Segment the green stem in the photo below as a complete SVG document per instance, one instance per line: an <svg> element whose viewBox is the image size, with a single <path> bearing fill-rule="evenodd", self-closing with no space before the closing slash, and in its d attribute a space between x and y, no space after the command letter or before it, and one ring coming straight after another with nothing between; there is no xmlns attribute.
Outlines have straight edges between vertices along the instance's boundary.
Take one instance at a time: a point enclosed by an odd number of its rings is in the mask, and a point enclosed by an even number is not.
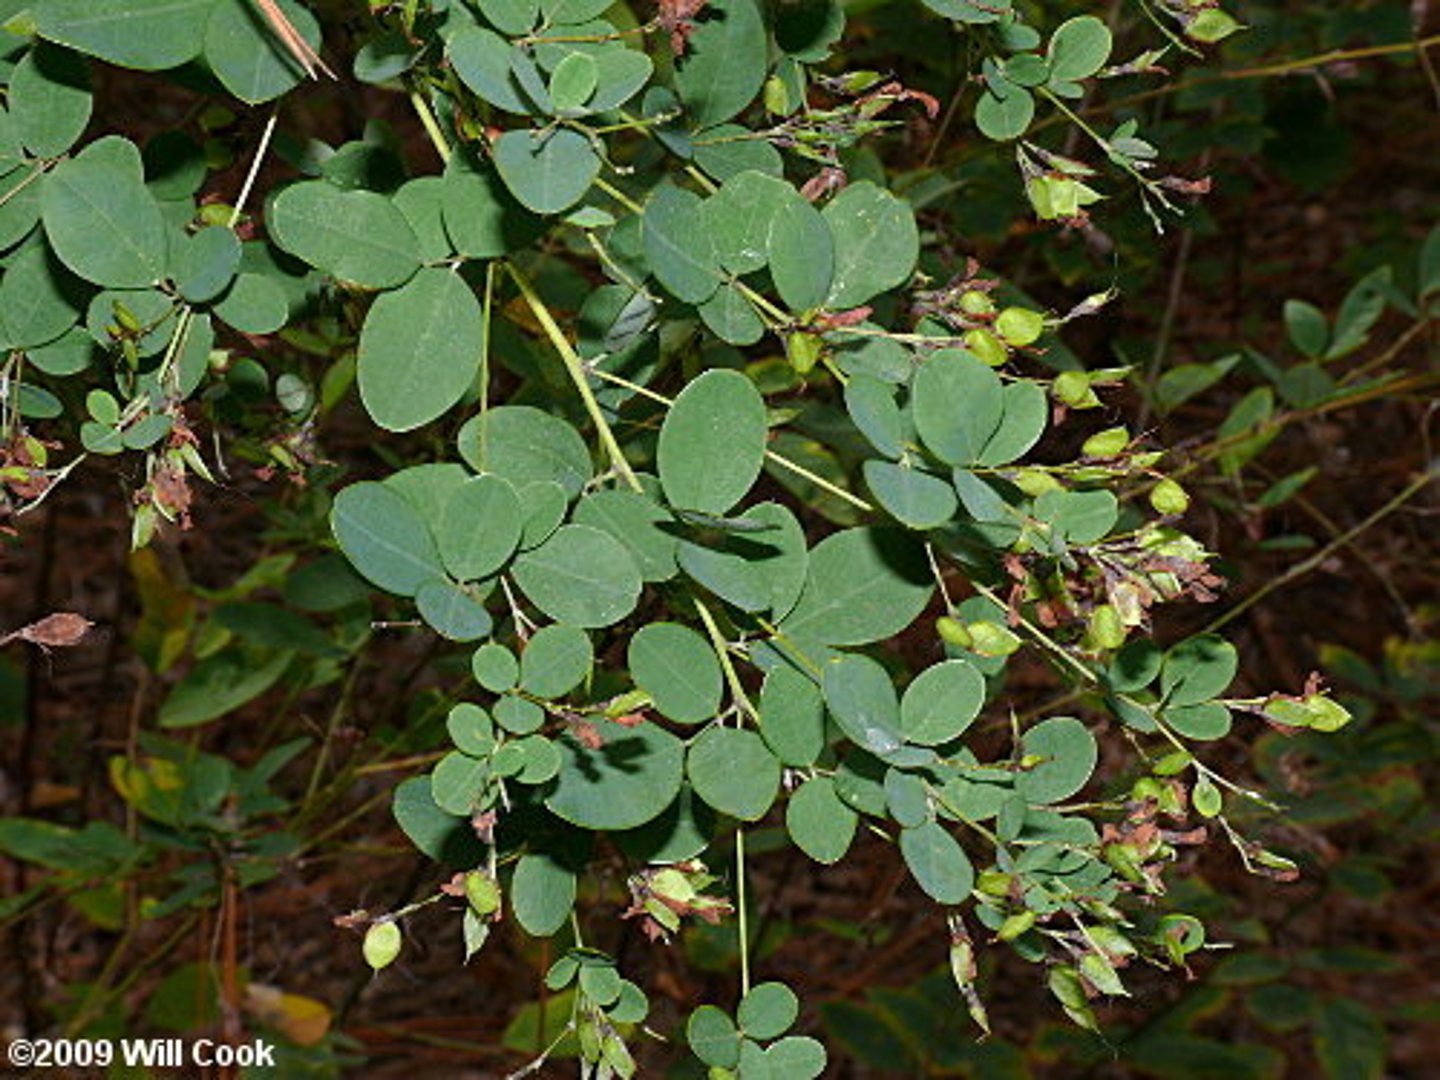
<svg viewBox="0 0 1440 1080"><path fill-rule="evenodd" d="M563 334L548 308L524 274L513 262L507 261L506 266L531 311L565 365L617 474L634 491L643 493L643 488L626 458L591 389L583 362Z"/></svg>
<svg viewBox="0 0 1440 1080"><path fill-rule="evenodd" d="M453 153L436 119L428 101L416 86L409 90L409 99L438 155L443 163L448 163Z"/></svg>
<svg viewBox="0 0 1440 1080"><path fill-rule="evenodd" d="M233 230L237 225L242 214L243 208L251 193L266 154L275 129L278 117L278 106L272 109L258 144L252 161L237 197L227 224Z"/></svg>
<svg viewBox="0 0 1440 1080"><path fill-rule="evenodd" d="M1433 468L1427 470L1370 515L1301 562L1292 565L1282 574L1272 579L1217 618L1204 628L1204 633L1211 633L1225 626L1270 594L1319 567L1335 553L1382 520L1402 507L1440 476Z"/></svg>
<svg viewBox="0 0 1440 1080"><path fill-rule="evenodd" d="M750 992L750 969L748 947L748 926L745 847L745 833L743 827L737 827L735 837L737 915L741 992L742 998Z"/></svg>
<svg viewBox="0 0 1440 1080"><path fill-rule="evenodd" d="M754 723L759 724L759 714L747 694L730 659L727 644L707 606L697 597L694 601L698 613L704 625L736 703Z"/></svg>
<svg viewBox="0 0 1440 1080"><path fill-rule="evenodd" d="M875 506L866 500L836 485L808 469L774 451L767 449L765 453L766 458L814 484L830 494L865 512L875 512Z"/></svg>

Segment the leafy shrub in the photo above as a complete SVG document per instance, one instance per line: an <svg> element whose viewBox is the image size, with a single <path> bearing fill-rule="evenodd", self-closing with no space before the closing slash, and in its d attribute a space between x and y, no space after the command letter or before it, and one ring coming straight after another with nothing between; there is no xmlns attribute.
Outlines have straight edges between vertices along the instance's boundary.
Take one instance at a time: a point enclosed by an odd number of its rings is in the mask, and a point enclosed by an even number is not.
<svg viewBox="0 0 1440 1080"><path fill-rule="evenodd" d="M585 941L578 903L598 867L624 866L628 918L659 941L695 924L732 923L740 986L734 1010L703 1003L684 1024L685 1041L713 1075L818 1076L827 1061L786 985L753 979L747 844L758 835L828 866L844 860L861 828L891 841L916 885L943 910L951 979L979 1032L990 1031L979 967L982 940L1032 961L1066 1017L1086 1029L1140 961L1183 972L1210 940L1204 921L1163 901L1180 850L1225 837L1250 870L1286 881L1297 867L1257 839L1274 803L1213 765L1207 748L1240 724L1331 734L1351 717L1319 684L1236 697L1237 649L1215 632L1158 643L1152 614L1172 601L1212 601L1223 584L1205 547L1181 527L1192 498L1147 438L1099 416L1130 371L1086 366L1062 339L1114 299L1102 289L1058 315L976 260L924 208L948 176L887 170L885 137L931 121L987 139L977 159L1007 189L999 224L1095 236L1112 200L1159 231L1208 188L1205 178L1170 175L1125 95L1161 78L1162 49L1200 53L1240 28L1212 2L1142 4L1155 30L1143 52L1119 53L1109 25L1093 14L941 0L904 13L963 43L972 63L947 103L874 70L850 69L840 3L664 2L652 21L607 0L455 0L372 5L357 24L326 23L371 101L405 101L440 167L411 176L408 134L378 123L336 149L285 131L278 102L325 71L320 20L295 3L40 0L13 16L0 217L7 366L6 486L16 515L32 510L89 454L135 462L134 571L145 610L135 647L158 676L189 662L132 752L112 759L109 778L148 831L7 820L0 847L56 873L49 883L103 926L173 915L268 878L305 849L362 766L331 761L333 737L361 690L359 656L385 624L421 624L445 643L446 692L417 697L408 724L377 734L379 754L429 755L433 765L393 789L394 819L445 882L403 909L343 916L377 973L405 954L405 921L420 908L452 899L467 961L502 921L560 944L544 980L569 1022L546 1048L627 1076L649 1007L646 990ZM1317 408L1346 387L1325 366L1359 348L1388 302L1422 315L1437 275L1430 249L1411 296L1377 274L1359 284L1333 320L1296 301L1284 313L1300 364L1255 364L1273 385L1244 398L1221 429L1221 468L1237 472L1267 444L1276 407ZM146 549L161 528L193 525L192 483L224 475L204 440L223 430L258 473L296 486L270 515L277 553L198 603ZM285 741L245 768L183 736L276 688L340 696L302 800L278 793L275 779L308 743ZM194 125L137 142L108 130L85 142L93 105L89 61L167 73L195 100ZM1039 656L1070 686L1074 715L1005 716L1006 671ZM1222 360L1172 369L1147 389L1162 412L1225 377L1234 363ZM336 467L315 435L354 422L358 397L367 451ZM169 891L126 911L127 878L155 859ZM1135 747L1142 774L1126 786L1095 782L1099 762ZM106 986L78 1003L71 1024L83 1030L115 995ZM223 870L193 852L221 846Z"/></svg>

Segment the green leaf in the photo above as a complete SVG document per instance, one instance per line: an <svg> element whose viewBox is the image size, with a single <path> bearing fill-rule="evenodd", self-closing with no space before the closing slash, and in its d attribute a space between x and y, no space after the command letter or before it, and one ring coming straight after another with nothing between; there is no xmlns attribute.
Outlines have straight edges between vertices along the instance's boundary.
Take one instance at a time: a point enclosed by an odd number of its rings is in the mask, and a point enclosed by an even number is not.
<svg viewBox="0 0 1440 1080"><path fill-rule="evenodd" d="M697 310L708 329L724 342L739 347L745 347L755 344L765 335L765 324L750 301L736 288L727 283L700 305Z"/></svg>
<svg viewBox="0 0 1440 1080"><path fill-rule="evenodd" d="M837 796L833 780L826 776L818 776L804 782L791 796L786 806L786 828L792 840L810 858L827 866L839 861L850 848L858 823L858 814Z"/></svg>
<svg viewBox="0 0 1440 1080"><path fill-rule="evenodd" d="M422 853L453 866L473 867L483 859L487 849L481 845L467 819L448 814L434 803L429 776L418 776L403 781L395 790L392 802L392 811L402 830Z"/></svg>
<svg viewBox="0 0 1440 1080"><path fill-rule="evenodd" d="M549 89L552 104L559 115L578 115L595 92L599 79L599 67L593 56L583 52L573 52L566 56L555 68L551 75Z"/></svg>
<svg viewBox="0 0 1440 1080"><path fill-rule="evenodd" d="M224 716L260 696L274 685L287 668L294 654L289 651L254 650L230 648L199 661L172 690L159 710L158 723L163 728L180 728L196 726Z"/></svg>
<svg viewBox="0 0 1440 1080"><path fill-rule="evenodd" d="M820 542L811 550L805 587L796 606L779 627L793 638L836 646L865 644L894 636L911 623L928 603L933 587L921 546L899 530L864 527L841 531Z"/></svg>
<svg viewBox="0 0 1440 1080"><path fill-rule="evenodd" d="M252 105L269 101L280 96L300 83L306 76L305 70L248 0L217 0L205 27L204 58L222 85L238 99ZM319 23L309 10L294 0L275 0L277 6L301 38L318 52L322 44Z"/></svg>
<svg viewBox="0 0 1440 1080"><path fill-rule="evenodd" d="M550 699L563 697L588 678L594 659L593 647L588 635L579 628L562 624L553 624L542 628L533 635L521 654L520 669L521 689L542 698Z"/></svg>
<svg viewBox="0 0 1440 1080"><path fill-rule="evenodd" d="M546 807L563 819L581 827L607 832L635 828L659 816L672 804L680 790L684 767L684 743L651 722L630 729L604 718L591 721L602 745L594 750L568 734L559 740L563 761L554 790L545 800Z"/></svg>
<svg viewBox="0 0 1440 1080"><path fill-rule="evenodd" d="M450 709L446 721L447 734L458 750L473 757L488 757L496 747L494 725L489 715L479 706L470 702L461 702Z"/></svg>
<svg viewBox="0 0 1440 1080"><path fill-rule="evenodd" d="M783 177L784 161L778 149L758 133L737 124L725 123L697 132L691 139L695 164L716 180L723 182L745 171L753 171L776 177Z"/></svg>
<svg viewBox="0 0 1440 1080"><path fill-rule="evenodd" d="M656 525L674 522L673 516L656 502L636 492L616 489L594 491L580 500L576 506L573 516L574 523L594 526L612 535L629 551L646 582L667 581L677 573L676 554L678 539L674 534Z"/></svg>
<svg viewBox="0 0 1440 1080"><path fill-rule="evenodd" d="M1035 382L1024 381L1006 384L1003 388L1003 416L999 426L986 442L980 453L977 463L983 466L995 467L1008 464L1020 458L1038 442L1048 423L1050 408L1045 391Z"/></svg>
<svg viewBox="0 0 1440 1080"><path fill-rule="evenodd" d="M475 471L492 473L510 482L518 491L535 482L552 481L559 484L571 498L579 494L592 475L590 455L582 437L570 424L541 410L527 406L499 406L467 421L458 434L457 441L461 456Z"/></svg>
<svg viewBox="0 0 1440 1080"><path fill-rule="evenodd" d="M668 501L676 507L723 515L745 496L758 478L763 462L768 430L764 400L749 379L737 372L716 368L689 383L674 402L661 427L657 455L661 483Z"/></svg>
<svg viewBox="0 0 1440 1080"><path fill-rule="evenodd" d="M493 145L492 152L497 170L512 194L529 209L539 214L555 214L567 209L581 200L600 171L600 158L586 136L570 128L556 128L545 134L525 130L505 132Z"/></svg>
<svg viewBox="0 0 1440 1080"><path fill-rule="evenodd" d="M906 742L933 747L962 735L979 713L985 701L985 681L979 671L967 661L956 659L934 664L918 674L906 689L900 704L900 729Z"/></svg>
<svg viewBox="0 0 1440 1080"><path fill-rule="evenodd" d="M1034 99L1030 92L1018 86L1013 86L1004 98L996 96L991 89L984 90L977 102L974 114L977 127L987 138L1001 142L1017 139L1027 131L1034 117L1035 110Z"/></svg>
<svg viewBox="0 0 1440 1080"><path fill-rule="evenodd" d="M445 230L458 253L476 258L494 258L527 247L544 231L545 223L515 199L489 163L476 163L470 155L456 152L447 166L444 175L441 202Z"/></svg>
<svg viewBox="0 0 1440 1080"><path fill-rule="evenodd" d="M57 158L73 146L89 123L93 107L88 65L83 58L70 50L42 42L35 45L18 63L10 77L7 103L14 134L27 149L40 158Z"/></svg>
<svg viewBox="0 0 1440 1080"><path fill-rule="evenodd" d="M585 628L605 627L621 620L635 608L642 586L638 569L626 549L610 535L587 525L563 525L543 544L514 560L513 578L527 598L551 618Z"/></svg>
<svg viewBox="0 0 1440 1080"><path fill-rule="evenodd" d="M746 1042L742 1047L741 1074L748 1080L812 1080L825 1070L827 1059L824 1045L809 1036L788 1036L759 1051L758 1043Z"/></svg>
<svg viewBox="0 0 1440 1080"><path fill-rule="evenodd" d="M564 926L576 898L576 877L572 872L546 855L526 854L518 861L510 888L510 900L516 919L525 931L535 937L550 937Z"/></svg>
<svg viewBox="0 0 1440 1080"><path fill-rule="evenodd" d="M705 729L691 745L687 757L686 773L697 795L716 810L744 821L754 821L764 816L776 797L781 775L781 766L760 737L751 730L729 728L716 725Z"/></svg>
<svg viewBox="0 0 1440 1080"><path fill-rule="evenodd" d="M491 780L491 770L488 762L459 752L450 752L437 763L430 776L431 795L438 807L450 814L468 816L474 812Z"/></svg>
<svg viewBox="0 0 1440 1080"><path fill-rule="evenodd" d="M1316 1055L1330 1080L1377 1080L1384 1075L1388 1051L1388 1040L1384 1026L1374 1012L1359 1001L1344 997L1326 997L1318 1000L1313 1010L1314 1020L1313 1038Z"/></svg>
<svg viewBox="0 0 1440 1080"><path fill-rule="evenodd" d="M654 275L662 286L680 300L694 304L702 303L715 293L722 280L714 249L711 245L700 198L693 193L669 184L662 184L655 189L645 206L642 225L645 254Z"/></svg>
<svg viewBox="0 0 1440 1080"><path fill-rule="evenodd" d="M678 565L688 576L738 608L750 612L768 611L780 618L794 606L804 585L807 562L804 531L792 513L780 504L766 502L751 507L732 522L760 525L758 531L724 531L718 545L684 540L678 546Z"/></svg>
<svg viewBox="0 0 1440 1080"><path fill-rule="evenodd" d="M3 316L7 348L26 349L43 345L58 338L76 324L85 308L88 290L64 268L45 246L38 245L22 251L13 257L0 283L0 312Z"/></svg>
<svg viewBox="0 0 1440 1080"><path fill-rule="evenodd" d="M449 573L461 581L477 580L493 573L506 563L519 545L523 520L521 503L512 486L505 480L493 475L482 475L465 481L447 499L434 530L440 557Z"/></svg>
<svg viewBox="0 0 1440 1080"><path fill-rule="evenodd" d="M1201 635L1178 643L1167 652L1161 674L1161 693L1167 706L1184 706L1208 701L1225 691L1234 679L1238 666L1238 656L1234 646L1215 635Z"/></svg>
<svg viewBox="0 0 1440 1080"><path fill-rule="evenodd" d="M693 125L702 128L728 120L743 110L758 94L766 77L768 35L763 16L755 0L712 0L705 8L707 18L697 20L688 40L685 55L677 60L675 67L675 87Z"/></svg>
<svg viewBox="0 0 1440 1080"><path fill-rule="evenodd" d="M1076 492L1052 490L1044 492L1035 500L1034 509L1036 517L1051 524L1068 543L1082 545L1094 543L1104 538L1116 524L1120 510L1115 495L1106 490Z"/></svg>
<svg viewBox="0 0 1440 1080"><path fill-rule="evenodd" d="M355 568L378 587L403 596L412 596L425 582L444 575L444 569L424 520L404 497L381 484L365 481L348 486L336 495L331 512L331 527L342 550Z"/></svg>
<svg viewBox="0 0 1440 1080"><path fill-rule="evenodd" d="M807 767L814 764L825 747L825 717L823 696L814 681L789 666L778 666L769 672L763 685L759 704L761 736L783 764L794 767Z"/></svg>
<svg viewBox="0 0 1440 1080"><path fill-rule="evenodd" d="M249 334L270 334L281 328L289 319L289 306L284 290L274 278L259 273L240 273L212 306L215 316L233 328Z"/></svg>
<svg viewBox="0 0 1440 1080"><path fill-rule="evenodd" d="M1216 702L1202 702L1196 704L1168 707L1163 712L1163 718L1178 734L1191 739L1207 741L1223 738L1231 730L1232 718L1228 708Z"/></svg>
<svg viewBox="0 0 1440 1080"><path fill-rule="evenodd" d="M547 23L571 25L583 23L595 18L609 9L614 0L540 0L540 9L543 13Z"/></svg>
<svg viewBox="0 0 1440 1080"><path fill-rule="evenodd" d="M535 27L541 8L539 0L484 0L483 4L474 5L480 9L486 20L503 33L513 36L519 36L527 34Z"/></svg>
<svg viewBox="0 0 1440 1080"><path fill-rule="evenodd" d="M821 685L826 706L844 734L865 750L878 755L890 754L903 744L899 704L891 677L881 664L867 656L848 655L825 665Z"/></svg>
<svg viewBox="0 0 1440 1080"><path fill-rule="evenodd" d="M1015 787L1031 804L1049 804L1070 797L1083 788L1093 772L1098 758L1097 746L1093 735L1080 721L1069 717L1054 717L1042 721L1026 731L1021 740L1021 752L1024 758L1033 760L1033 764L1015 775Z"/></svg>
<svg viewBox="0 0 1440 1080"><path fill-rule="evenodd" d="M284 189L273 201L266 221L273 239L284 250L340 280L373 289L390 289L410 279L418 271L420 242L403 215L389 198L367 190L345 191L323 180L301 182Z"/></svg>
<svg viewBox="0 0 1440 1080"><path fill-rule="evenodd" d="M736 1010L736 1022L745 1035L755 1040L769 1040L777 1038L792 1027L798 1018L799 1002L794 992L786 984L771 981L755 985L741 1000Z"/></svg>
<svg viewBox="0 0 1440 1080"><path fill-rule="evenodd" d="M516 686L519 673L519 665L513 653L506 646L493 642L480 646L473 655L471 665L472 673L479 684L486 689L496 693L502 693Z"/></svg>
<svg viewBox="0 0 1440 1080"><path fill-rule="evenodd" d="M452 67L463 83L473 92L492 105L510 113L525 114L537 111L535 104L520 86L512 68L512 59L519 51L503 38L488 29L473 25L458 32L449 40L448 51Z"/></svg>
<svg viewBox="0 0 1440 1080"><path fill-rule="evenodd" d="M1050 64L1051 82L1077 82L1093 75L1108 61L1112 46L1112 35L1105 22L1095 16L1085 15L1067 20L1056 29L1049 43L1047 54Z"/></svg>
<svg viewBox="0 0 1440 1080"><path fill-rule="evenodd" d="M1295 348L1307 357L1318 358L1323 355L1330 339L1330 328L1325 316L1315 305L1296 299L1285 300L1283 311L1288 336Z"/></svg>
<svg viewBox="0 0 1440 1080"><path fill-rule="evenodd" d="M422 268L402 288L382 294L370 308L360 335L356 360L360 397L373 420L383 429L398 432L412 430L438 418L456 403L477 380L485 322L482 309L469 285L453 269Z"/></svg>
<svg viewBox="0 0 1440 1080"><path fill-rule="evenodd" d="M485 637L493 631L493 619L481 601L464 588L449 580L433 579L419 586L415 596L418 613L428 626L450 641L469 642Z"/></svg>
<svg viewBox="0 0 1440 1080"><path fill-rule="evenodd" d="M123 67L152 71L180 66L200 53L208 16L218 0L107 0L103 4L92 0L44 0L35 11L40 36Z"/></svg>
<svg viewBox="0 0 1440 1080"><path fill-rule="evenodd" d="M915 374L912 386L912 410L917 431L928 448L947 464L965 465L978 461L986 446L1000 427L1005 414L1005 398L1002 385L994 371L970 353L955 349L946 349L935 353L926 360Z"/></svg>
<svg viewBox="0 0 1440 1080"><path fill-rule="evenodd" d="M938 527L951 519L959 507L955 488L947 481L910 465L870 459L863 464L864 480L878 503L896 519L913 529L929 529Z"/></svg>
<svg viewBox="0 0 1440 1080"><path fill-rule="evenodd" d="M960 904L968 898L974 885L974 871L970 860L953 836L935 821L929 821L914 828L904 829L900 832L899 846L904 861L922 890L938 903L949 905Z"/></svg>
<svg viewBox="0 0 1440 1080"><path fill-rule="evenodd" d="M691 1014L686 1027L686 1040L701 1062L716 1068L733 1069L740 1061L740 1035L733 1021L724 1011L714 1005L701 1005Z"/></svg>
<svg viewBox="0 0 1440 1080"><path fill-rule="evenodd" d="M55 166L42 183L41 212L47 236L57 256L71 271L91 282L113 288L144 287L164 278L168 253L165 226L158 204L144 184L140 152L133 143L117 136L108 136L88 145L80 154Z"/></svg>
<svg viewBox="0 0 1440 1080"><path fill-rule="evenodd" d="M666 717L679 723L696 724L710 720L718 713L722 698L722 672L710 644L695 631L675 623L657 622L645 626L631 638L626 659L636 686L650 695L656 709Z"/></svg>
<svg viewBox="0 0 1440 1080"><path fill-rule="evenodd" d="M835 241L825 217L804 199L794 202L772 218L767 246L768 260L773 281L781 298L792 310L803 311L815 308L822 304L830 292L835 270Z"/></svg>
<svg viewBox="0 0 1440 1080"><path fill-rule="evenodd" d="M43 183L37 182L42 174L37 164L23 172L13 171L0 182L0 198L5 199L0 204L0 248L10 248L30 233L40 220Z"/></svg>
<svg viewBox="0 0 1440 1080"><path fill-rule="evenodd" d="M803 201L796 191L782 179L752 170L745 170L727 179L716 193L703 202L704 229L711 238L720 264L731 273L739 275L758 271L767 264L771 224L783 213Z"/></svg>
<svg viewBox="0 0 1440 1080"><path fill-rule="evenodd" d="M656 865L667 865L696 857L709 847L714 835L715 815L704 803L695 798L688 785L683 787L677 800L658 817L638 829L614 835L617 845L629 857Z"/></svg>
<svg viewBox="0 0 1440 1080"><path fill-rule="evenodd" d="M204 303L220 295L231 283L239 266L242 252L239 239L234 230L224 226L210 226L182 239L174 255L171 273L178 290L185 299L192 303Z"/></svg>
<svg viewBox="0 0 1440 1080"><path fill-rule="evenodd" d="M912 209L907 203L869 181L859 181L846 187L826 207L822 214L834 239L834 273L826 308L843 310L864 304L876 296L907 281L914 269L919 255L919 236Z"/></svg>

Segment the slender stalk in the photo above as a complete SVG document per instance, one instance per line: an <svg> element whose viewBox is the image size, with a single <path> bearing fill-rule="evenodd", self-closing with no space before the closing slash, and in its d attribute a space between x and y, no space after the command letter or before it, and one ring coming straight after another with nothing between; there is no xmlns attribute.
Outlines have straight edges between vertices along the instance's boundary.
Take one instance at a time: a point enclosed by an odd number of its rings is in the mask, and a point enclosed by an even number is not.
<svg viewBox="0 0 1440 1080"><path fill-rule="evenodd" d="M741 994L742 998L749 993L751 984L748 945L748 926L745 843L745 831L743 827L737 827L735 835L735 859L737 910L737 927L739 955Z"/></svg>
<svg viewBox="0 0 1440 1080"><path fill-rule="evenodd" d="M278 105L271 112L264 128L253 158L237 197L228 221L228 227L233 230L239 222L244 206L252 192L275 129L278 117Z"/></svg>
<svg viewBox="0 0 1440 1080"><path fill-rule="evenodd" d="M1440 478L1440 472L1429 468L1366 518L1319 549L1308 558L1291 566L1282 574L1270 580L1206 626L1203 632L1212 633L1228 624L1272 593L1319 567L1337 551L1350 544L1353 540L1402 507L1425 488Z"/></svg>
<svg viewBox="0 0 1440 1080"><path fill-rule="evenodd" d="M698 613L705 627L713 648L720 663L735 702L754 723L759 724L759 714L746 692L731 661L727 644L707 606L697 597L694 602Z"/></svg>
<svg viewBox="0 0 1440 1080"><path fill-rule="evenodd" d="M532 313L562 360L596 429L600 440L612 462L615 471L633 491L642 492L643 488L635 475L598 403L590 386L584 363L561 331L553 316L526 276L513 262L507 262L506 266Z"/></svg>

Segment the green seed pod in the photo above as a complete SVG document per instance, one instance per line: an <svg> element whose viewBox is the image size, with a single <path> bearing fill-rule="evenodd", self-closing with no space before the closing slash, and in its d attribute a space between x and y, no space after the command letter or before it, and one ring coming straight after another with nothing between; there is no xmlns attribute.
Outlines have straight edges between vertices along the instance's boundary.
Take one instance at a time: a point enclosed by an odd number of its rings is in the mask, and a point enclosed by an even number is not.
<svg viewBox="0 0 1440 1080"><path fill-rule="evenodd" d="M362 953L367 963L377 972L391 964L397 958L402 946L402 935L399 925L392 920L373 923L367 930L362 947Z"/></svg>
<svg viewBox="0 0 1440 1080"><path fill-rule="evenodd" d="M974 316L984 316L993 314L996 310L996 304L986 292L975 289L970 289L961 294L958 301L958 306L963 313Z"/></svg>
<svg viewBox="0 0 1440 1080"><path fill-rule="evenodd" d="M471 907L478 916L489 917L501 908L502 894L498 883L487 874L479 870L473 870L466 874L464 885L467 899Z"/></svg>
<svg viewBox="0 0 1440 1080"><path fill-rule="evenodd" d="M1009 479L1024 493L1032 497L1036 497L1048 491L1061 490L1064 486L1053 476L1044 470L1032 468L1023 468L1016 471Z"/></svg>
<svg viewBox="0 0 1440 1080"><path fill-rule="evenodd" d="M773 75L765 81L763 96L764 104L767 112L775 116L789 115L790 110L789 96L785 83L780 77Z"/></svg>
<svg viewBox="0 0 1440 1080"><path fill-rule="evenodd" d="M1035 925L1036 919L1035 911L1025 910L1011 915L1006 918L996 933L997 939L1003 941L1011 941L1025 933Z"/></svg>
<svg viewBox="0 0 1440 1080"><path fill-rule="evenodd" d="M973 639L970 633L960 621L951 616L943 616L936 619L935 628L937 635L945 642L960 648L970 648L973 644Z"/></svg>
<svg viewBox="0 0 1440 1080"><path fill-rule="evenodd" d="M1146 776L1139 779L1132 786L1130 797L1133 801L1140 802L1148 799L1161 802L1163 794L1163 785L1155 778Z"/></svg>
<svg viewBox="0 0 1440 1080"><path fill-rule="evenodd" d="M1085 457L1098 459L1111 458L1120 455L1132 441L1128 430L1122 426L1116 426L1097 433L1086 439L1082 446L1082 453Z"/></svg>
<svg viewBox="0 0 1440 1080"><path fill-rule="evenodd" d="M1052 391L1057 400L1071 407L1083 407L1094 397L1088 376L1084 371L1071 370L1062 372L1053 380Z"/></svg>
<svg viewBox="0 0 1440 1080"><path fill-rule="evenodd" d="M992 333L986 329L975 328L966 332L962 339L965 347L984 363L991 367L999 367L1008 360L1008 352L1004 344Z"/></svg>
<svg viewBox="0 0 1440 1080"><path fill-rule="evenodd" d="M822 341L819 336L807 333L792 333L786 339L786 355L793 369L800 375L808 374L820 357L822 350Z"/></svg>
<svg viewBox="0 0 1440 1080"><path fill-rule="evenodd" d="M966 628L974 641L973 650L983 656L992 657L1002 657L1011 655L1019 649L1022 643L1020 638L1005 626L986 620L969 624Z"/></svg>
<svg viewBox="0 0 1440 1080"><path fill-rule="evenodd" d="M1012 874L996 870L987 870L978 874L976 882L976 889L986 895L1000 897L1008 895L1014 878Z"/></svg>
<svg viewBox="0 0 1440 1080"><path fill-rule="evenodd" d="M1149 499L1152 507L1158 512L1167 516L1183 514L1188 508L1191 500L1183 487L1172 479L1167 478L1160 481L1150 492Z"/></svg>
<svg viewBox="0 0 1440 1080"><path fill-rule="evenodd" d="M1188 768L1193 758L1188 751L1176 750L1159 759L1152 767L1152 771L1158 776L1171 776L1176 775Z"/></svg>
<svg viewBox="0 0 1440 1080"><path fill-rule="evenodd" d="M122 301L116 300L112 302L112 310L116 321L123 330L132 333L140 333L143 329L143 325L135 314Z"/></svg>
<svg viewBox="0 0 1440 1080"><path fill-rule="evenodd" d="M1185 35L1192 40L1207 44L1217 43L1241 29L1242 25L1229 14L1221 10L1212 8L1200 12L1185 30Z"/></svg>
<svg viewBox="0 0 1440 1080"><path fill-rule="evenodd" d="M994 322L995 330L1006 343L1015 347L1027 346L1037 341L1044 331L1045 323L1043 314L1030 309L1012 306L1001 311Z"/></svg>
<svg viewBox="0 0 1440 1080"><path fill-rule="evenodd" d="M1111 604L1103 604L1096 607L1091 614L1088 626L1089 633L1094 643L1098 648L1108 650L1121 648L1126 638L1126 629L1116 609Z"/></svg>

